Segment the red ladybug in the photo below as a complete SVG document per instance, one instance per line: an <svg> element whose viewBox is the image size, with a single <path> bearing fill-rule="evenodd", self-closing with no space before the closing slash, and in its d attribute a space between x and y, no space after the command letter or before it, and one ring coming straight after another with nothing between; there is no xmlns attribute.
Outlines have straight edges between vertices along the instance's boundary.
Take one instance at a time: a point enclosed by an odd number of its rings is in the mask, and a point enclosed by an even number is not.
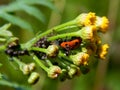
<svg viewBox="0 0 120 90"><path fill-rule="evenodd" d="M76 48L80 45L81 41L81 39L79 38L69 41L63 42L59 45L66 50L71 50Z"/></svg>

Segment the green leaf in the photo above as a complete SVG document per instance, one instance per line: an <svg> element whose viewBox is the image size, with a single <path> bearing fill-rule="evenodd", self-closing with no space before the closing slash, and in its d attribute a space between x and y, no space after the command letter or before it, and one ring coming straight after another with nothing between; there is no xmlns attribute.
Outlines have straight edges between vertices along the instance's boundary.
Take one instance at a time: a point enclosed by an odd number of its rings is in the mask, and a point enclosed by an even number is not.
<svg viewBox="0 0 120 90"><path fill-rule="evenodd" d="M15 88L18 90L18 89L21 90L31 90L31 88L26 86L18 85L20 84L15 83L5 80L1 79L0 81L0 85L3 85Z"/></svg>
<svg viewBox="0 0 120 90"><path fill-rule="evenodd" d="M33 16L44 23L45 23L45 17L41 11L37 8L35 6L31 6L24 3L14 2L10 4L2 9L2 11L7 12L14 12L19 10L24 11L29 14Z"/></svg>
<svg viewBox="0 0 120 90"><path fill-rule="evenodd" d="M0 42L5 42L7 40L4 38L0 38ZM1 51L1 47L0 45L0 49Z"/></svg>
<svg viewBox="0 0 120 90"><path fill-rule="evenodd" d="M32 26L26 21L20 18L13 15L8 14L3 12L0 12L0 17L16 25L20 26L20 27L30 31L34 31L32 29Z"/></svg>
<svg viewBox="0 0 120 90"><path fill-rule="evenodd" d="M51 9L55 11L57 11L56 6L55 8L54 4L51 4L53 3L48 0L18 0L16 1L20 2L32 5L33 4L37 4L41 5L46 6Z"/></svg>
<svg viewBox="0 0 120 90"><path fill-rule="evenodd" d="M33 16L44 23L45 23L45 18L42 12L38 9L36 7L30 6L24 4L20 5L21 7L20 8L24 11Z"/></svg>
<svg viewBox="0 0 120 90"><path fill-rule="evenodd" d="M11 32L7 30L3 30L5 31L0 31L0 36L5 37L9 37L13 36Z"/></svg>

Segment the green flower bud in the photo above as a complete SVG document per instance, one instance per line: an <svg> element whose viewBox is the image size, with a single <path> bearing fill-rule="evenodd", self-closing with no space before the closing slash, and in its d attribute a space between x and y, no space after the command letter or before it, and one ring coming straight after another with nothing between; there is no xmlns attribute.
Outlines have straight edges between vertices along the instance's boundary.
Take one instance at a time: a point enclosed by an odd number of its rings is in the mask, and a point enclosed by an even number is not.
<svg viewBox="0 0 120 90"><path fill-rule="evenodd" d="M77 67L72 65L69 69L68 74L70 78L73 78L75 76L79 76L81 72L79 67Z"/></svg>
<svg viewBox="0 0 120 90"><path fill-rule="evenodd" d="M47 48L47 52L48 56L53 57L57 56L58 52L59 49L57 45L51 45Z"/></svg>
<svg viewBox="0 0 120 90"><path fill-rule="evenodd" d="M51 66L48 71L48 77L52 78L53 79L57 78L59 74L63 73L62 72L61 68L57 66Z"/></svg>
<svg viewBox="0 0 120 90"><path fill-rule="evenodd" d="M65 81L67 79L68 75L68 71L66 69L62 69L62 72L59 77L60 81Z"/></svg>
<svg viewBox="0 0 120 90"><path fill-rule="evenodd" d="M34 84L38 81L40 76L39 75L37 72L32 72L34 73L31 73L30 77L28 79L28 83L30 84Z"/></svg>
<svg viewBox="0 0 120 90"><path fill-rule="evenodd" d="M80 66L80 71L81 69L82 74L87 74L90 70L88 67L84 66Z"/></svg>
<svg viewBox="0 0 120 90"><path fill-rule="evenodd" d="M70 57L75 65L79 66L82 65L88 65L88 63L89 55L87 53L81 52L79 53L78 53L75 55L71 55Z"/></svg>

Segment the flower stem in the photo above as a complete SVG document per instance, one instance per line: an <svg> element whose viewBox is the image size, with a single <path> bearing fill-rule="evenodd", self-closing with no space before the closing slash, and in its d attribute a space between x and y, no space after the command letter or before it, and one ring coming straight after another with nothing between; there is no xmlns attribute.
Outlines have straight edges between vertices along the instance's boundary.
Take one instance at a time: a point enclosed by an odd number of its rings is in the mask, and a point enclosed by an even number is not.
<svg viewBox="0 0 120 90"><path fill-rule="evenodd" d="M48 60L45 60L46 62L49 66L53 66L53 65L50 60L46 59Z"/></svg>
<svg viewBox="0 0 120 90"><path fill-rule="evenodd" d="M53 30L58 32L59 31L66 30L64 29L69 29L75 27L77 27L75 20L71 20L73 21L70 21L66 23L60 25L53 28Z"/></svg>
<svg viewBox="0 0 120 90"><path fill-rule="evenodd" d="M18 59L19 58L14 57L13 56L13 60L20 66L22 66L26 64L22 62Z"/></svg>
<svg viewBox="0 0 120 90"><path fill-rule="evenodd" d="M61 52L60 51L58 56L61 58L63 58L70 63L72 63L72 60L68 57L66 56Z"/></svg>
<svg viewBox="0 0 120 90"><path fill-rule="evenodd" d="M77 36L76 32L71 32L73 33L67 33L58 35L48 38L48 41L56 40L56 39L68 37Z"/></svg>
<svg viewBox="0 0 120 90"><path fill-rule="evenodd" d="M20 61L18 58L14 57L13 56L13 60L18 64L21 71L23 70L23 66L27 65L26 64Z"/></svg>
<svg viewBox="0 0 120 90"><path fill-rule="evenodd" d="M48 68L40 61L36 55L32 55L34 60L35 60L35 61L41 68L47 72L48 72Z"/></svg>

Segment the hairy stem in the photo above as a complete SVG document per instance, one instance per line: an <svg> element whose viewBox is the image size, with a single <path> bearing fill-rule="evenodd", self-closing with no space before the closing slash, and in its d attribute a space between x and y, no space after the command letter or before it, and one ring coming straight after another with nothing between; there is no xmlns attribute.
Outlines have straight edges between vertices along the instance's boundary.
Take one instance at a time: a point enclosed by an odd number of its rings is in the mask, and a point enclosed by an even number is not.
<svg viewBox="0 0 120 90"><path fill-rule="evenodd" d="M48 72L48 68L40 61L36 55L32 55L34 60L35 60L35 61L41 68L47 72Z"/></svg>
<svg viewBox="0 0 120 90"><path fill-rule="evenodd" d="M56 40L56 39L68 37L77 36L76 32L71 32L73 33L67 33L58 35L48 38L48 41Z"/></svg>

